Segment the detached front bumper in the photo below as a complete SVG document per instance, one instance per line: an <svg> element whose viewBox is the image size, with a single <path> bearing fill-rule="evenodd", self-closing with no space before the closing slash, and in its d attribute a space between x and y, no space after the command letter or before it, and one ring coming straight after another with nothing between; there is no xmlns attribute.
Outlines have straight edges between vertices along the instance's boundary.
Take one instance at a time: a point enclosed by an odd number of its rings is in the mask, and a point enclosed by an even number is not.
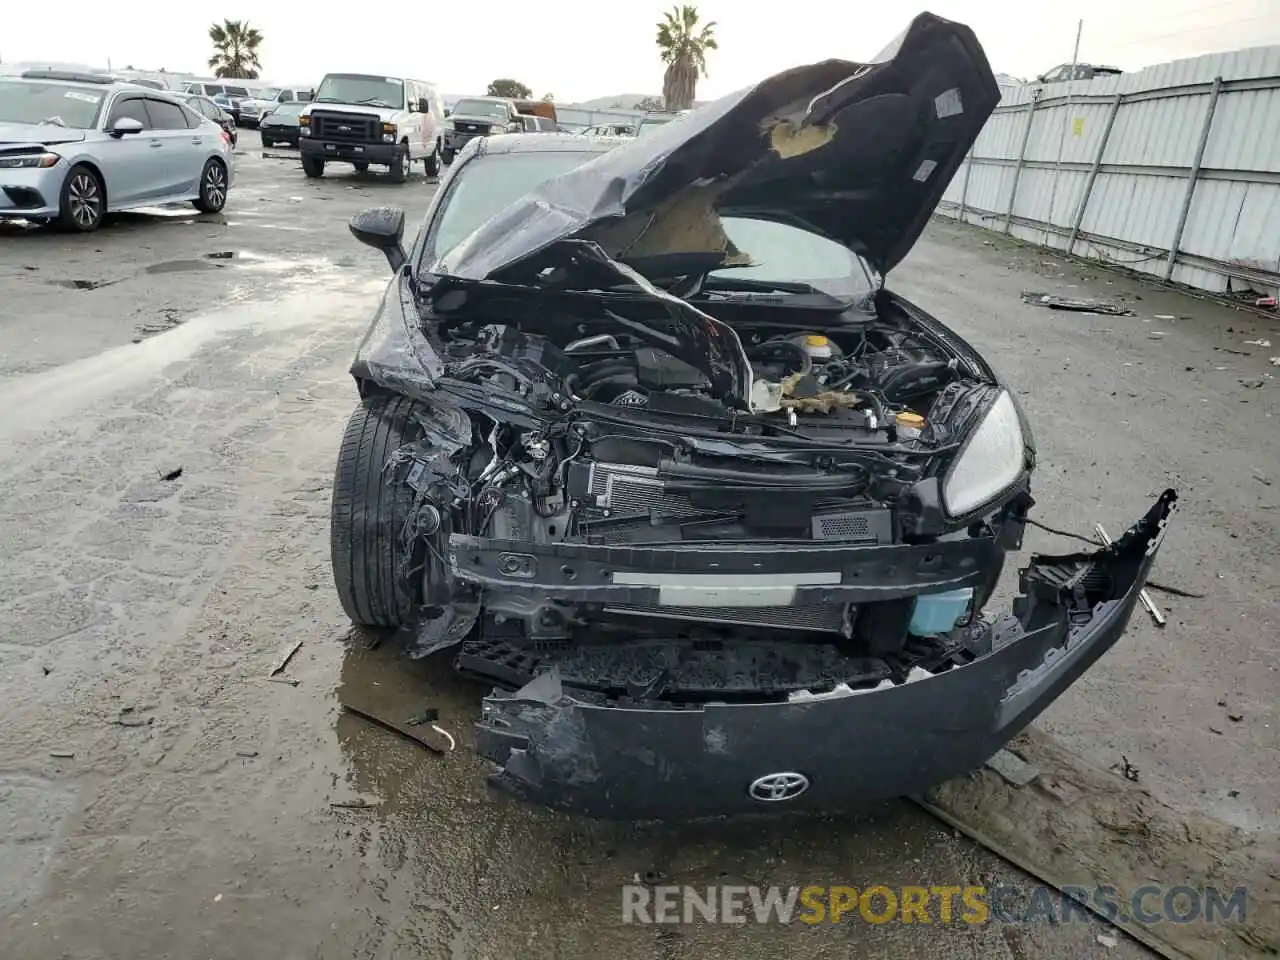
<svg viewBox="0 0 1280 960"><path fill-rule="evenodd" d="M331 162L364 162L385 165L394 163L403 148L398 144L371 143L365 144L355 144L344 142L332 142L310 136L299 137L299 149L304 156L317 156Z"/></svg>
<svg viewBox="0 0 1280 960"><path fill-rule="evenodd" d="M1122 636L1164 536L1177 494L1167 490L1140 521L1111 546L1092 553L1034 557L1020 576L1020 595L1010 615L970 628L975 658L936 673L916 669L902 682L883 681L869 689L835 688L825 692L792 694L786 702L683 705L651 700L607 701L563 683L556 670L542 675L514 693L496 691L486 698L478 728L478 752L499 766L493 782L532 801L610 819L695 817L774 808L830 810L921 791L981 765L1030 722L1110 648ZM486 551L463 547L457 561L472 562Z"/></svg>

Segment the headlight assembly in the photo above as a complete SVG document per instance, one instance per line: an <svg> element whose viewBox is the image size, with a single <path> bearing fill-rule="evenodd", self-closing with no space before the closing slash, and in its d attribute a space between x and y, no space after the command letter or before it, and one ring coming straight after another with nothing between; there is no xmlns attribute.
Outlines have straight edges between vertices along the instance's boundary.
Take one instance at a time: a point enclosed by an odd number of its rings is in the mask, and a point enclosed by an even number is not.
<svg viewBox="0 0 1280 960"><path fill-rule="evenodd" d="M55 166L60 158L57 154L47 153L28 154L0 157L0 169L31 168L49 168Z"/></svg>
<svg viewBox="0 0 1280 960"><path fill-rule="evenodd" d="M1025 457L1023 433L1015 404L1007 391L1002 391L947 472L943 486L943 500L948 513L953 516L963 515L989 501L1013 484L1022 473Z"/></svg>

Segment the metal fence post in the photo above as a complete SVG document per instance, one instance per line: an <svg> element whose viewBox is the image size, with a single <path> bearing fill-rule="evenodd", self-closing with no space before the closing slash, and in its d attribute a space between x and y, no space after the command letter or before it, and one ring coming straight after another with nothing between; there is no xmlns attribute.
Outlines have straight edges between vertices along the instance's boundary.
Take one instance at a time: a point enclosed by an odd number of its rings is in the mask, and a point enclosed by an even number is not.
<svg viewBox="0 0 1280 960"><path fill-rule="evenodd" d="M1027 121L1024 129L1014 174L1008 206L1005 217L1003 228L1003 232L1007 234L1011 232L1011 224L1019 182L1025 161L1026 150L1030 135L1040 91L1038 89L1029 104Z"/></svg>
<svg viewBox="0 0 1280 960"><path fill-rule="evenodd" d="M965 162L965 173L962 185L962 193L959 208L958 220L962 223L966 221L966 208L970 177L971 175L976 144L976 139L975 142L971 147Z"/></svg>
<svg viewBox="0 0 1280 960"><path fill-rule="evenodd" d="M1167 282L1171 279L1185 228L1201 168L1223 82L1223 77L1219 76L1214 79L1210 92L1204 120L1191 168L1189 172L1187 185L1175 231L1170 245L1168 258L1162 278Z"/></svg>
<svg viewBox="0 0 1280 960"><path fill-rule="evenodd" d="M1107 118L1101 140L1074 216L1066 250L1067 255L1072 255L1077 238L1095 182L1097 178L1111 133L1123 99L1122 94L1116 94Z"/></svg>

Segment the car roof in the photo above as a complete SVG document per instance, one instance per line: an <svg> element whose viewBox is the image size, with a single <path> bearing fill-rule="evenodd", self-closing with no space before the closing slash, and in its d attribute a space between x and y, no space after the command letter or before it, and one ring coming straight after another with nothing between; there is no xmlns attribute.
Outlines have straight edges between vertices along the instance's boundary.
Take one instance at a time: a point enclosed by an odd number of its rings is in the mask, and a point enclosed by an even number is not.
<svg viewBox="0 0 1280 960"><path fill-rule="evenodd" d="M480 152L489 155L497 155L530 152L585 152L602 153L614 147L614 140L607 138L588 138L576 134L556 133L542 133L536 134L514 133L496 137L486 137L479 141Z"/></svg>
<svg viewBox="0 0 1280 960"><path fill-rule="evenodd" d="M179 92L166 89L159 89L143 84L109 75L53 70L27 70L20 74L12 75L0 75L0 81L36 81L60 86L77 87L88 85L100 87L112 92L130 92L164 96L175 100L184 95Z"/></svg>

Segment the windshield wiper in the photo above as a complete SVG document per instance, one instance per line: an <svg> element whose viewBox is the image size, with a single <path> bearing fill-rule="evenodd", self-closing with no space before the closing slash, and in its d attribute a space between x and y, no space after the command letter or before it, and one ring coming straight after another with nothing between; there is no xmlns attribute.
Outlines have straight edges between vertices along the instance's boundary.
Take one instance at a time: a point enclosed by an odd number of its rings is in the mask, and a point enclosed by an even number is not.
<svg viewBox="0 0 1280 960"><path fill-rule="evenodd" d="M41 120L38 125L54 125L65 128L67 126L63 120L59 117L55 116L54 117L46 118Z"/></svg>
<svg viewBox="0 0 1280 960"><path fill-rule="evenodd" d="M338 103L343 102L338 98L325 96L327 97L316 97L313 102L333 102Z"/></svg>
<svg viewBox="0 0 1280 960"><path fill-rule="evenodd" d="M382 98L373 97L371 98L367 98L355 100L352 102L359 104L377 105L386 108L390 108L391 104Z"/></svg>

